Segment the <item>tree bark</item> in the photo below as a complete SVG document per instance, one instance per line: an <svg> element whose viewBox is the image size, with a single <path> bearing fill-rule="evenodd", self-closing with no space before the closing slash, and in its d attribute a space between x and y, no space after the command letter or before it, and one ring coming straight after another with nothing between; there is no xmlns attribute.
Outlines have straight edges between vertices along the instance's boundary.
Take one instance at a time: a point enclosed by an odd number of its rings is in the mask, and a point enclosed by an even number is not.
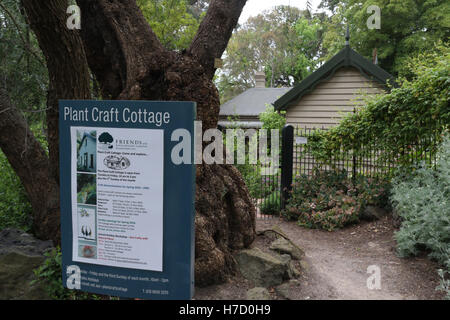
<svg viewBox="0 0 450 320"><path fill-rule="evenodd" d="M215 0L211 2L206 16L190 48L183 53L170 51L162 46L133 0L78 0L82 15L81 43L78 33L65 28L67 2L63 0L22 0L31 24L46 58L51 80L48 103L51 110L48 115L48 127L52 129L49 138L52 150L49 170L53 179L56 175L54 167L57 163L57 99L89 99L89 75L86 65L86 60L99 83L103 97L108 99L193 101L197 103L198 120L202 121L203 130L217 127L220 104L218 92L212 81L214 73L214 59L221 57L246 1L242 0ZM197 285L206 285L225 280L235 269L232 251L249 246L255 238L255 209L243 180L238 170L232 166L222 165L197 165L196 220L196 253L195 272Z"/></svg>
<svg viewBox="0 0 450 320"><path fill-rule="evenodd" d="M29 129L24 117L17 108L13 106L6 92L0 86L0 148L4 153L12 167L19 177L24 188L33 210L33 230L39 238L59 238L59 187L55 180L49 175L49 161L45 151Z"/></svg>
<svg viewBox="0 0 450 320"><path fill-rule="evenodd" d="M44 169L43 165L36 169L39 173L22 170L16 171L24 185L33 209L34 228L37 236L43 238L52 239L55 244L60 244L60 226L59 217L60 213L59 192L59 130L58 126L59 112L58 99L90 99L90 88L89 71L83 45L78 33L67 29L66 22L67 17L66 10L68 6L66 0L50 0L46 1L22 0L22 5L26 12L27 19L38 40L41 49L44 54L49 74L49 84L46 115L47 132L49 155ZM2 137L3 150L9 150L10 156L6 155L13 166L19 159L10 152L14 147L7 137ZM36 156L36 161L44 163L41 152L37 151L37 145L33 142L30 153ZM32 141L32 135L26 123L16 119L17 124L23 125L21 129L27 131L27 141ZM21 116L16 112L12 117Z"/></svg>
<svg viewBox="0 0 450 320"><path fill-rule="evenodd" d="M188 51L188 52L194 56L199 63L201 63L207 76L212 79L216 70L215 65L215 58L220 59L226 47L239 18L243 8L247 0L216 0L211 3L206 15L202 22L196 35Z"/></svg>
<svg viewBox="0 0 450 320"><path fill-rule="evenodd" d="M45 57L49 74L49 86L47 98L47 110L46 115L49 150L49 159L51 164L50 171L51 178L55 179L59 185L59 162L58 99L90 99L90 84L89 71L83 45L81 40L77 32L68 29L66 25L67 16L66 11L68 6L66 0L50 0L46 1L26 0L22 0L22 4L26 12L29 24L38 39L39 45Z"/></svg>
<svg viewBox="0 0 450 320"><path fill-rule="evenodd" d="M82 36L86 48L89 66L100 82L104 95L117 99L148 100L197 101L197 114L204 130L217 127L220 104L218 92L212 81L214 70L214 58L221 56L226 47L233 28L236 24L245 1L216 1L212 3L191 49L184 53L170 52L163 47L143 17L135 2L130 0L114 1L99 0L94 3L88 0L77 1L82 9L84 25ZM240 173L232 166L218 166L198 165L197 169L196 218L196 261L195 266L196 284L206 285L224 280L235 269L231 250L247 247L253 242L255 235L255 209ZM140 37L134 40L136 30L142 30ZM211 30L212 36L206 31Z"/></svg>

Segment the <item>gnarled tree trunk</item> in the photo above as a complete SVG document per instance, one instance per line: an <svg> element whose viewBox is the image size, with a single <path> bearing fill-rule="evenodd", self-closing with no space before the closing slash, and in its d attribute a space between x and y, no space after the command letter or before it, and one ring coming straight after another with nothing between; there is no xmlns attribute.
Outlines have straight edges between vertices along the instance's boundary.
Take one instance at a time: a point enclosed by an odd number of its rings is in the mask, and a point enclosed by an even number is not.
<svg viewBox="0 0 450 320"><path fill-rule="evenodd" d="M213 0L190 47L182 52L169 51L163 47L133 0L78 0L82 15L82 29L80 33L65 28L67 0L22 0L33 30L36 34L47 61L51 82L49 92L47 121L49 130L50 158L46 171L51 180L58 182L57 99L89 99L89 80L88 66L100 84L103 97L107 99L192 101L197 102L197 114L204 130L217 127L220 103L218 93L212 81L215 72L214 60L221 57L239 17L246 0ZM234 269L232 250L249 246L255 238L255 209L240 173L233 166L204 164L197 167L197 190L195 202L196 214L196 253L195 272L197 285L205 285L223 281ZM55 242L59 242L59 233L54 231L48 234ZM19 173L24 184L28 183L26 177L30 172ZM40 217L36 223L45 225L45 220ZM41 230L50 230L50 226L41 226ZM35 190L31 187L27 191L30 196ZM10 143L1 141L0 148Z"/></svg>

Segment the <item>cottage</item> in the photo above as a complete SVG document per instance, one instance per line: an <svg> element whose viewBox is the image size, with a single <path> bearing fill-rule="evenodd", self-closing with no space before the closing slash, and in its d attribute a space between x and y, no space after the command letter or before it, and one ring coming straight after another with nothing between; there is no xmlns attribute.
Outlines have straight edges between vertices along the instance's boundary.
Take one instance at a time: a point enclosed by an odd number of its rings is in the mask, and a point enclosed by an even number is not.
<svg viewBox="0 0 450 320"><path fill-rule="evenodd" d="M91 134L85 131L79 145L77 160L77 170L85 172L96 172L96 155L97 151L96 142L96 137Z"/></svg>
<svg viewBox="0 0 450 320"><path fill-rule="evenodd" d="M259 115L266 110L267 106L272 104L292 88L265 88L265 74L262 72L257 72L255 78L256 86L247 90L229 101L223 104L220 109L219 118L219 127L226 128L234 124L242 128L261 128L262 124L259 119Z"/></svg>
<svg viewBox="0 0 450 320"><path fill-rule="evenodd" d="M393 76L352 49L349 44L349 36L347 35L345 48L291 90L274 102L275 110L285 110L287 123L295 127L308 128L328 128L338 124L342 116L363 104L362 95L371 95L384 93L387 88L387 83L393 80Z"/></svg>

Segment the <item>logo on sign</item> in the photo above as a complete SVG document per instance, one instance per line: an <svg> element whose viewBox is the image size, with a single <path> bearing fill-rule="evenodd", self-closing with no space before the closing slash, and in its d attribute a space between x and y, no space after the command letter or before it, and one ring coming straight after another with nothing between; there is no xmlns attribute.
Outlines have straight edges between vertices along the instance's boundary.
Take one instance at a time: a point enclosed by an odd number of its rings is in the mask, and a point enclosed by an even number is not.
<svg viewBox="0 0 450 320"><path fill-rule="evenodd" d="M130 161L129 159L125 157L120 157L111 155L106 157L105 156L104 162L105 166L106 166L111 169L116 170L122 170L127 169L130 165Z"/></svg>
<svg viewBox="0 0 450 320"><path fill-rule="evenodd" d="M114 139L111 134L107 132L103 132L99 137L98 140L100 144L99 143L99 148L105 150L111 149L113 148L113 144Z"/></svg>

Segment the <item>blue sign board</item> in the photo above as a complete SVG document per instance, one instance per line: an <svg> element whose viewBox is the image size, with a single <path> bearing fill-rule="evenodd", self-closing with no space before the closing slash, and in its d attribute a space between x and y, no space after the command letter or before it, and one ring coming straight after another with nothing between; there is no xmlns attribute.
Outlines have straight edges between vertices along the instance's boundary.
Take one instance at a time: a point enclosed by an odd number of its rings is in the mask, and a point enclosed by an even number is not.
<svg viewBox="0 0 450 320"><path fill-rule="evenodd" d="M194 231L195 165L172 160L172 150L179 143L188 143L193 151L194 123L196 115L195 102L185 102L60 100L59 105L61 217L63 284L68 288L106 295L146 299L191 299L194 291ZM187 141L181 141L182 137L192 137Z"/></svg>

